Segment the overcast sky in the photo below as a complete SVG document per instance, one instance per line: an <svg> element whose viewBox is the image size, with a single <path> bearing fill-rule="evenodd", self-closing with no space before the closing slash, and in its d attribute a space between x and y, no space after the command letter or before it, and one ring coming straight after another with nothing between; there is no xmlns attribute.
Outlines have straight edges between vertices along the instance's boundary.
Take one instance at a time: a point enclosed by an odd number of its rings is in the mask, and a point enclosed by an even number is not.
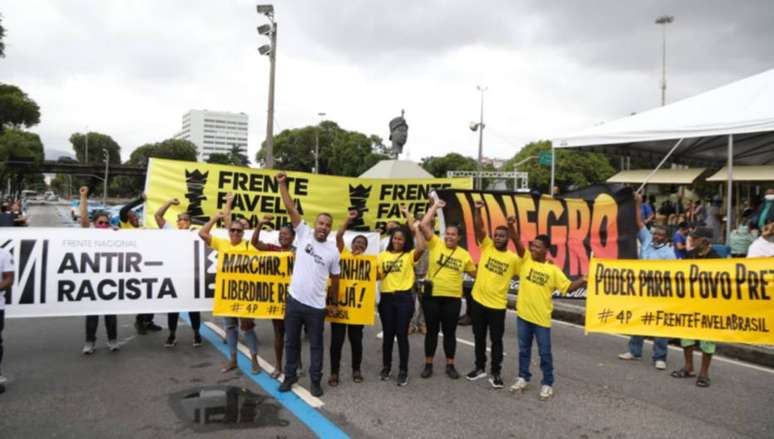
<svg viewBox="0 0 774 439"><path fill-rule="evenodd" d="M477 136L467 126L478 117L480 96L475 85L486 85L484 155L509 158L528 141L552 137L657 106L660 102L661 29L653 20L662 13L676 16L667 33L668 102L674 101L774 67L774 9L768 1L476 1L338 1L286 0L274 2L279 25L275 131L318 123L319 111L345 128L388 138L388 121L405 109L409 127L408 152L412 160L453 151L472 156L477 155ZM0 81L20 85L42 108L42 123L32 129L41 135L47 149L70 150L69 134L87 129L110 134L121 146L124 159L136 146L169 138L181 128L181 115L189 109L225 110L250 114L249 155L252 161L265 133L269 62L255 50L266 41L254 29L266 20L255 13L255 1L119 0L13 0L0 6L6 33L6 59L0 59Z"/></svg>

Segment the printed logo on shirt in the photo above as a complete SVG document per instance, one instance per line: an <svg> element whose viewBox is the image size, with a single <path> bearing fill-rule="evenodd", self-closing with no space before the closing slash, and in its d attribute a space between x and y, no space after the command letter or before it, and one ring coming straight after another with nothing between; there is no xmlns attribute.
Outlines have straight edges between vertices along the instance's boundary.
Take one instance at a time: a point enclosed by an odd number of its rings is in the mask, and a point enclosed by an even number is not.
<svg viewBox="0 0 774 439"><path fill-rule="evenodd" d="M311 243L306 245L305 250L306 253L313 257L316 264L325 266L325 263L323 257L319 255L314 252L314 247Z"/></svg>
<svg viewBox="0 0 774 439"><path fill-rule="evenodd" d="M403 258L398 258L397 260L391 261L386 261L382 266L382 270L384 273L393 272L401 272L403 268Z"/></svg>
<svg viewBox="0 0 774 439"><path fill-rule="evenodd" d="M532 268L531 267L526 279L540 286L544 286L548 283L549 279L549 275L543 272L537 271Z"/></svg>
<svg viewBox="0 0 774 439"><path fill-rule="evenodd" d="M455 271L462 271L463 264L461 260L456 258L450 257L440 253L439 258L436 262L439 266L443 266L447 268L451 269Z"/></svg>
<svg viewBox="0 0 774 439"><path fill-rule="evenodd" d="M487 270L501 276L508 271L509 266L508 264L489 257L484 266Z"/></svg>

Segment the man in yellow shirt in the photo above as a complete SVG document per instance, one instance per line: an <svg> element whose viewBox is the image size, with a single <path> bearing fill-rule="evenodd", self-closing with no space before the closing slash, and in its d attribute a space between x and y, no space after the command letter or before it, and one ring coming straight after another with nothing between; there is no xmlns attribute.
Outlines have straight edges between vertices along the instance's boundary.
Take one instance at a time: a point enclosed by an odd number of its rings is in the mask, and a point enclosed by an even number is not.
<svg viewBox="0 0 774 439"><path fill-rule="evenodd" d="M512 278L518 274L521 263L521 257L524 253L524 247L519 243L517 250L519 254L509 251L507 245L515 223L509 220L509 226L500 225L495 228L493 239L489 237L484 226L481 210L484 206L483 202L477 201L475 205L474 218L475 235L481 251L476 279L472 292L471 313L475 343L475 369L465 376L470 382L486 377L485 367L486 363L486 337L489 330L492 345L491 350L492 357L490 383L496 390L504 387L501 375L501 367L503 356L503 335L508 292Z"/></svg>
<svg viewBox="0 0 774 439"><path fill-rule="evenodd" d="M526 388L531 377L530 368L532 340L537 339L541 370L543 374L541 390L539 396L541 400L548 400L553 394L553 362L551 348L551 314L553 309L552 294L556 289L563 294L583 286L586 282L585 276L571 282L559 267L547 261L546 257L551 244L550 238L546 235L538 235L530 244L529 252L525 252L519 274L520 282L517 303L517 326L519 346L519 377L510 390L520 392ZM514 240L519 240L518 234Z"/></svg>

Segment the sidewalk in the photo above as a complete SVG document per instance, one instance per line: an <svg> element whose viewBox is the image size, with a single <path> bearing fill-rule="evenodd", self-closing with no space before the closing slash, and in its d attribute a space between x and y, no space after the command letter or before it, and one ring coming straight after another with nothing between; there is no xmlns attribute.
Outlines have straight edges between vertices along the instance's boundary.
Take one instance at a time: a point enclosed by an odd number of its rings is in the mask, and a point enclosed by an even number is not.
<svg viewBox="0 0 774 439"><path fill-rule="evenodd" d="M717 354L727 357L754 364L771 368L774 368L774 346L769 346L742 344L717 343ZM553 318L563 321L576 324L583 326L585 323L585 300L575 299L554 299L554 305ZM516 295L510 294L508 304L509 308L515 309L516 299ZM672 340L671 343L677 345L676 341Z"/></svg>

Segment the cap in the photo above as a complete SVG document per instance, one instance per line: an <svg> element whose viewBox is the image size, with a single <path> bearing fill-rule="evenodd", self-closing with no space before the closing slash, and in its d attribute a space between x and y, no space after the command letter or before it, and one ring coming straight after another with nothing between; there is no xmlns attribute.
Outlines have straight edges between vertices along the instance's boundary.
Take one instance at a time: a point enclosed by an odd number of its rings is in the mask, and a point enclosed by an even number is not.
<svg viewBox="0 0 774 439"><path fill-rule="evenodd" d="M713 233L712 229L705 227L697 227L694 231L689 234L690 237L695 238L701 238L712 239L713 235Z"/></svg>

